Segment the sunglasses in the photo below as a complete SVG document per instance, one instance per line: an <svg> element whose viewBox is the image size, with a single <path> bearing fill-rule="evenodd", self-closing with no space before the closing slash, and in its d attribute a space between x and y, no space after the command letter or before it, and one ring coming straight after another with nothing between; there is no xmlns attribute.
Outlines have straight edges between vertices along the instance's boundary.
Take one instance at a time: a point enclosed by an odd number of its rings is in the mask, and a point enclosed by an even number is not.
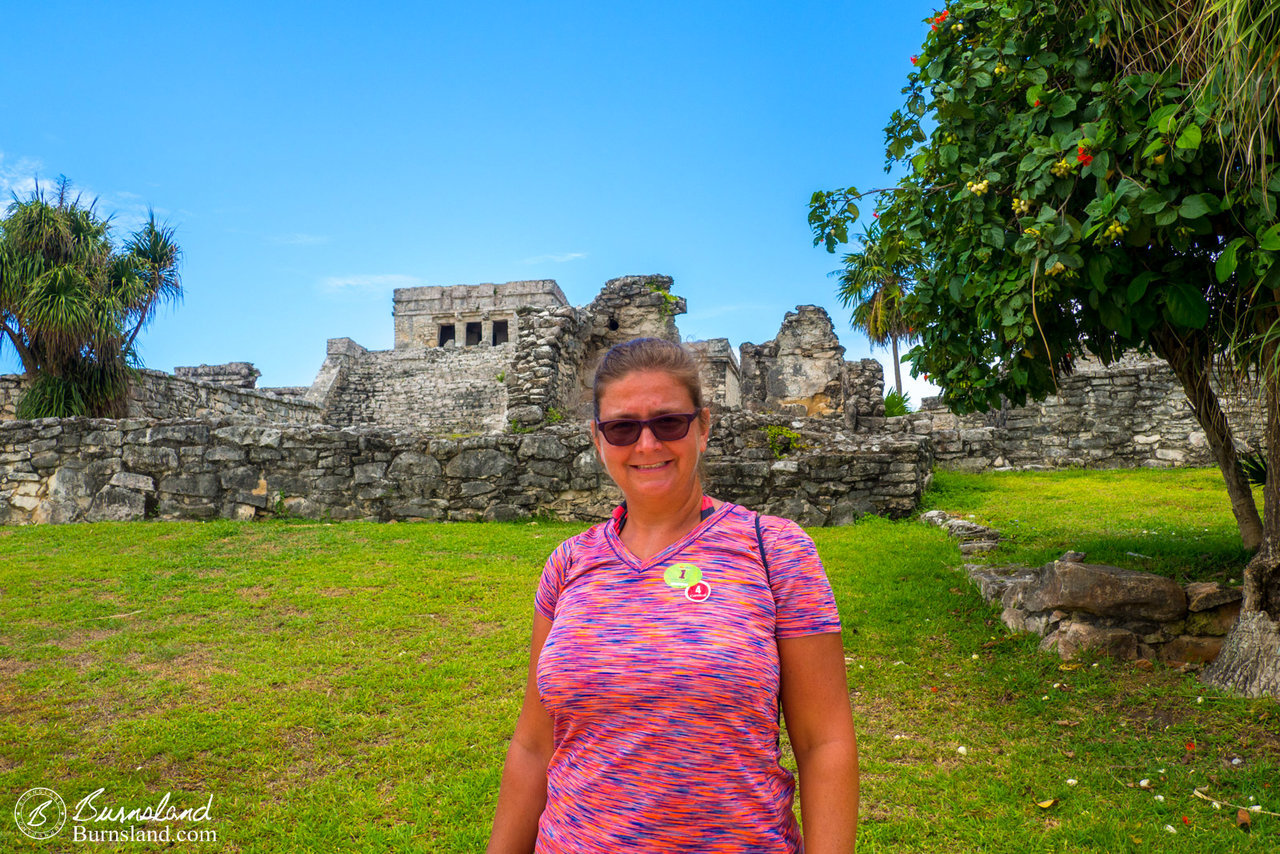
<svg viewBox="0 0 1280 854"><path fill-rule="evenodd" d="M685 438L689 431L692 421L697 419L699 412L667 414L648 419L620 419L596 422L596 427L610 445L625 446L637 442L644 428L648 427L655 438L660 441L675 441Z"/></svg>

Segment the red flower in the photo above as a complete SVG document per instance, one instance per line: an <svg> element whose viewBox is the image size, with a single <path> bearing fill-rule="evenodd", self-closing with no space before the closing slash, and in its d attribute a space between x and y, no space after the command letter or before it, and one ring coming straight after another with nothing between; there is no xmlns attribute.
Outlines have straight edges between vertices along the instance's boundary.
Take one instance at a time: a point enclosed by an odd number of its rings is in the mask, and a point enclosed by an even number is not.
<svg viewBox="0 0 1280 854"><path fill-rule="evenodd" d="M1077 158L1079 162L1086 166L1090 165L1094 158L1091 154L1083 153L1082 149L1080 154L1079 153Z"/></svg>
<svg viewBox="0 0 1280 854"><path fill-rule="evenodd" d="M914 65L918 64L918 56L913 55L910 58L911 63Z"/></svg>
<svg viewBox="0 0 1280 854"><path fill-rule="evenodd" d="M1041 106L1041 101L1037 98L1034 102L1034 106L1037 107Z"/></svg>
<svg viewBox="0 0 1280 854"><path fill-rule="evenodd" d="M1188 751L1193 751L1197 748L1194 742L1187 742L1185 745L1185 749Z"/></svg>
<svg viewBox="0 0 1280 854"><path fill-rule="evenodd" d="M1186 825L1190 825L1191 823L1189 817L1185 816L1182 817L1182 822Z"/></svg>
<svg viewBox="0 0 1280 854"><path fill-rule="evenodd" d="M873 217L878 219L879 217L879 216L878 212L874 212L873 215Z"/></svg>
<svg viewBox="0 0 1280 854"><path fill-rule="evenodd" d="M931 27L932 32L933 31L937 31L939 28L937 24L933 24Z"/></svg>
<svg viewBox="0 0 1280 854"><path fill-rule="evenodd" d="M936 23L941 23L945 21L949 15L949 10L944 10L940 13L932 20Z"/></svg>

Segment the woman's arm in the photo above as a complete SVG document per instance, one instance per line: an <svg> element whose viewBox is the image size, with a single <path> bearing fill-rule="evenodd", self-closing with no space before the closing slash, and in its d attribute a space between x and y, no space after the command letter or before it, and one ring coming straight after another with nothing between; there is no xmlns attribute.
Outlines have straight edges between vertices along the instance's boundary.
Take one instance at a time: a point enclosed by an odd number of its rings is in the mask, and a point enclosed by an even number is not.
<svg viewBox="0 0 1280 854"><path fill-rule="evenodd" d="M801 810L806 854L847 854L854 852L859 798L859 783L856 738L849 700L843 649L839 632L778 639L781 674L781 700L790 742L797 761Z"/></svg>
<svg viewBox="0 0 1280 854"><path fill-rule="evenodd" d="M492 830L487 849L488 854L523 854L534 851L539 819L545 806L547 767L552 754L553 732L551 720L540 700L536 683L537 664L540 653L552 625L551 620L535 612L532 635L530 662L523 703L506 757Z"/></svg>

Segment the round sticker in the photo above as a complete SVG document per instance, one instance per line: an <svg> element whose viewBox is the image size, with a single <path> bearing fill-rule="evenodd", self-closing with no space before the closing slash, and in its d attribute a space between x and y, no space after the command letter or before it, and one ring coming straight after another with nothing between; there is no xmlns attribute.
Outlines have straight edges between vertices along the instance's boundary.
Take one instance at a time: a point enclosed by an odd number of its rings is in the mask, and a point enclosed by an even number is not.
<svg viewBox="0 0 1280 854"><path fill-rule="evenodd" d="M710 587L706 582L700 581L685 588L685 595L688 600L695 602L704 602L710 597Z"/></svg>
<svg viewBox="0 0 1280 854"><path fill-rule="evenodd" d="M664 573L664 580L671 588L686 588L701 581L702 577L701 570L697 566L690 563L676 563L667 568Z"/></svg>

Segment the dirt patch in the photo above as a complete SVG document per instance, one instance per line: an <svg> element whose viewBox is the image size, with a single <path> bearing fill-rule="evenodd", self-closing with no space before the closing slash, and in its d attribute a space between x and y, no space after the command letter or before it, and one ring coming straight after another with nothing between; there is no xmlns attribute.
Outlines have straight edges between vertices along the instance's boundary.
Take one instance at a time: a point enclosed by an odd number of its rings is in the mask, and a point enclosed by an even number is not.
<svg viewBox="0 0 1280 854"><path fill-rule="evenodd" d="M77 651L89 644L100 642L120 633L119 629L92 628L74 631L63 638L50 642L55 646L66 651Z"/></svg>
<svg viewBox="0 0 1280 854"><path fill-rule="evenodd" d="M253 603L257 603L266 600L272 595L270 590L264 587L258 586L239 588L236 592L239 597L244 600Z"/></svg>

